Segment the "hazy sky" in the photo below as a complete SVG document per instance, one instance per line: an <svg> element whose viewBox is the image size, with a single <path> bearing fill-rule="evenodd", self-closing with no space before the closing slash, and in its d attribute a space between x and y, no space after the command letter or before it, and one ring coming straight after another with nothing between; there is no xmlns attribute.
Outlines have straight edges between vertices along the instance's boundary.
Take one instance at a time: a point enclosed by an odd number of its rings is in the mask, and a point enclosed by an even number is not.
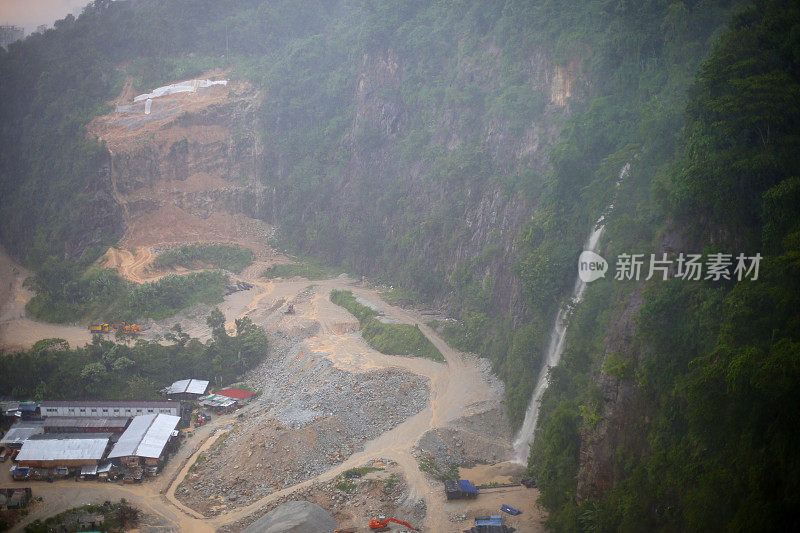
<svg viewBox="0 0 800 533"><path fill-rule="evenodd" d="M64 18L68 14L88 4L90 0L0 0L0 24L12 24L25 27L27 33L33 32L38 25L45 24L51 27L56 20Z"/></svg>

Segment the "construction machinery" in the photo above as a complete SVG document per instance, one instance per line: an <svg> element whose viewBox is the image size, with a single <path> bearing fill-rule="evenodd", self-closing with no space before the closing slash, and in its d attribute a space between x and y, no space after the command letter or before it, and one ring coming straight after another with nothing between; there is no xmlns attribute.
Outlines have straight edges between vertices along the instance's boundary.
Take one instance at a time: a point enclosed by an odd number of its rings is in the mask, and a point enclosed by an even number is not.
<svg viewBox="0 0 800 533"><path fill-rule="evenodd" d="M391 522L397 523L406 527L413 531L418 531L418 530L406 522L393 518L389 518L381 520L369 520L369 529L376 531L389 531L388 524Z"/></svg>
<svg viewBox="0 0 800 533"><path fill-rule="evenodd" d="M121 327L121 331L131 334L136 335L140 334L142 330L141 326L134 324L125 324ZM120 329L115 330L120 332Z"/></svg>
<svg viewBox="0 0 800 533"><path fill-rule="evenodd" d="M106 323L92 324L88 326L89 331L93 333L101 333L122 332L134 335L140 334L142 330L141 326L134 324L128 324L125 322L113 322L111 323Z"/></svg>
<svg viewBox="0 0 800 533"><path fill-rule="evenodd" d="M289 303L287 307L286 314L295 314L294 304L293 303Z"/></svg>

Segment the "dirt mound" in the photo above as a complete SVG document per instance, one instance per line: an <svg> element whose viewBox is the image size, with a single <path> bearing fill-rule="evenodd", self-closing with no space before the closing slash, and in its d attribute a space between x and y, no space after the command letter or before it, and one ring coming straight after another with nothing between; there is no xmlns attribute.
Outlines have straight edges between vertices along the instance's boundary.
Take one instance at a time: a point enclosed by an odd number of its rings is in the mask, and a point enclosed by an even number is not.
<svg viewBox="0 0 800 533"><path fill-rule="evenodd" d="M369 520L384 516L401 517L412 524L422 524L426 513L425 501L410 499L408 485L400 467L394 462L377 460L360 466L373 466L381 469L356 478L346 479L341 475L325 483L314 483L290 495L284 496L266 506L255 513L235 523L228 524L219 529L220 533L230 533L242 531L250 531L247 526L255 523L263 516L289 502L296 501L306 501L314 503L327 510L338 523L340 528L354 528L358 531L363 531Z"/></svg>
<svg viewBox="0 0 800 533"><path fill-rule="evenodd" d="M305 501L292 501L284 504L271 511L245 529L245 533L320 533L331 532L337 528L338 524L327 511L313 503Z"/></svg>
<svg viewBox="0 0 800 533"><path fill-rule="evenodd" d="M492 464L510 459L510 445L475 433L448 427L432 429L425 433L417 445L417 456L430 458L441 467L445 467L449 465L464 466L473 466L477 464Z"/></svg>

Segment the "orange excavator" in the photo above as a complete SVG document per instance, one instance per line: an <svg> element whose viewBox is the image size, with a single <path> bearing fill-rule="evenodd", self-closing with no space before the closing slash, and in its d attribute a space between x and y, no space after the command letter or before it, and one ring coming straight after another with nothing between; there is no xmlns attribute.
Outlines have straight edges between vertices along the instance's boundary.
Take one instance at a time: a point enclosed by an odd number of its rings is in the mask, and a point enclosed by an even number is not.
<svg viewBox="0 0 800 533"><path fill-rule="evenodd" d="M418 530L406 522L397 519L391 518L381 520L369 520L369 527L371 530L382 531L388 531L389 528L387 527L390 522L394 522L407 527L413 531L418 531Z"/></svg>

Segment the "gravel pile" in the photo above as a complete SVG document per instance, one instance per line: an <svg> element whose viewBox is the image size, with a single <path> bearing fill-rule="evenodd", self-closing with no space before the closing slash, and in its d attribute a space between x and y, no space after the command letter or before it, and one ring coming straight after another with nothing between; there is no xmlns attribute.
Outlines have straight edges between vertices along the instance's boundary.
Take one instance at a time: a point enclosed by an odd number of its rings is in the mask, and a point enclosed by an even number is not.
<svg viewBox="0 0 800 533"><path fill-rule="evenodd" d="M245 380L262 393L245 417L238 419L235 429L217 446L212 447L175 493L182 501L212 516L229 508L245 506L268 494L319 475L362 449L365 442L395 427L424 408L428 404L429 386L428 379L395 367L360 373L347 372L337 368L323 355L307 351L302 339L277 332L270 335L270 353L264 363L248 374Z"/></svg>
<svg viewBox="0 0 800 533"><path fill-rule="evenodd" d="M284 504L269 512L244 530L244 533L322 533L331 532L338 528L338 524L327 511L313 503L305 501L293 501Z"/></svg>
<svg viewBox="0 0 800 533"><path fill-rule="evenodd" d="M393 462L386 470L378 473L378 479L372 479L368 476L351 480L353 487L347 491L340 489L341 476L325 483L317 483L271 502L253 514L235 523L223 526L219 529L220 533L228 533L240 531L257 522L271 511L282 506L287 502L302 500L315 503L329 512L342 528L354 527L359 531L363 530L368 521L383 516L399 516L413 524L422 524L427 512L427 507L424 499L415 500L411 498L405 479Z"/></svg>
<svg viewBox="0 0 800 533"><path fill-rule="evenodd" d="M505 413L504 404L495 400L470 405L474 413L456 420L449 426L430 430L422 436L413 451L415 457L421 458L428 457L442 467L453 465L461 467L471 467L477 464L494 464L508 459L511 451L511 430Z"/></svg>

